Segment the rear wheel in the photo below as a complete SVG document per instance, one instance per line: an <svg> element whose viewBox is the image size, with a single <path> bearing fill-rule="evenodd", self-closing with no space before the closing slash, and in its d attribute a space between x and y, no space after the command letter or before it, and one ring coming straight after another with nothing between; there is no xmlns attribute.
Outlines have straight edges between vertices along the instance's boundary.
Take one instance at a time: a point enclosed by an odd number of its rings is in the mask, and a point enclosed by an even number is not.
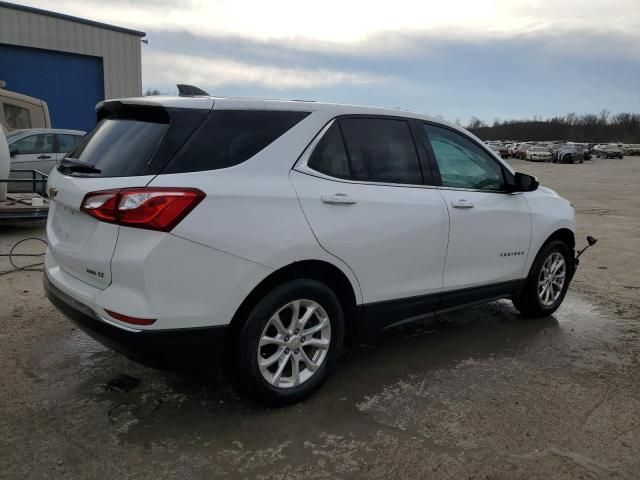
<svg viewBox="0 0 640 480"><path fill-rule="evenodd" d="M551 241L542 248L535 260L529 275L521 292L513 301L514 305L524 316L536 318L551 315L561 304L566 294L571 277L572 259L570 250L563 241Z"/></svg>
<svg viewBox="0 0 640 480"><path fill-rule="evenodd" d="M298 402L308 397L320 387L335 364L342 348L344 339L344 320L342 307L335 293L323 283L307 278L288 282L274 289L258 302L248 317L239 335L235 350L235 371L239 385L252 399L269 406L283 406Z"/></svg>

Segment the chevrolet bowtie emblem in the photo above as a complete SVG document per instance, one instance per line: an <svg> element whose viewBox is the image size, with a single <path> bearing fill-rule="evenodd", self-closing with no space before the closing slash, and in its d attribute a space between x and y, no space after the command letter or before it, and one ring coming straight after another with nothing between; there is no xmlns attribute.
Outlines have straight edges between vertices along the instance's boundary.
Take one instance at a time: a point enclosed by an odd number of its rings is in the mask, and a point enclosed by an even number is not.
<svg viewBox="0 0 640 480"><path fill-rule="evenodd" d="M48 194L49 198L53 199L57 196L58 190L54 187L49 187L48 192Z"/></svg>

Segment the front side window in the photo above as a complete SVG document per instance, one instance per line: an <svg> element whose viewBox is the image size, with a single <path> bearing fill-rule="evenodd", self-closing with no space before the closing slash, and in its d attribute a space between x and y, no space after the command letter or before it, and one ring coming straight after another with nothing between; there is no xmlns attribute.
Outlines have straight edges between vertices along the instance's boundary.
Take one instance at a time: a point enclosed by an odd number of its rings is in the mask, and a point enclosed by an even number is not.
<svg viewBox="0 0 640 480"><path fill-rule="evenodd" d="M408 122L402 120L375 118L345 118L340 121L349 160L351 175L352 180L389 183L410 184L421 184L421 177L417 153Z"/></svg>
<svg viewBox="0 0 640 480"><path fill-rule="evenodd" d="M442 185L446 187L482 190L503 190L505 186L503 170L496 160L487 152L470 140L460 134L448 129L427 124L423 125L431 144L440 173Z"/></svg>
<svg viewBox="0 0 640 480"><path fill-rule="evenodd" d="M345 179L350 179L350 173L346 151L340 130L337 122L334 122L318 143L307 163L308 167L316 171L333 177Z"/></svg>
<svg viewBox="0 0 640 480"><path fill-rule="evenodd" d="M6 123L9 128L14 129L20 129L31 128L32 126L29 110L25 108L14 105L8 103L4 103L4 114Z"/></svg>
<svg viewBox="0 0 640 480"><path fill-rule="evenodd" d="M53 153L53 134L38 134L36 135L31 135L18 140L10 145L10 150L15 152L20 155L27 154L44 154Z"/></svg>

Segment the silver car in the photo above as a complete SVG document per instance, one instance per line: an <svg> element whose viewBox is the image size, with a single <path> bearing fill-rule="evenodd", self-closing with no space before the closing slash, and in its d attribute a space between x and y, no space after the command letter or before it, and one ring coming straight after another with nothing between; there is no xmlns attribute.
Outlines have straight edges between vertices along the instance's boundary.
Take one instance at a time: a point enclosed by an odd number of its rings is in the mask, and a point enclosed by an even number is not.
<svg viewBox="0 0 640 480"><path fill-rule="evenodd" d="M33 175L29 172L16 172L16 170L36 170L44 174L48 175L58 161L75 148L86 132L77 130L57 129L41 129L32 129L16 130L6 134L10 152L11 170L10 179L31 179ZM31 183L13 182L9 184L9 191L31 191L33 187Z"/></svg>

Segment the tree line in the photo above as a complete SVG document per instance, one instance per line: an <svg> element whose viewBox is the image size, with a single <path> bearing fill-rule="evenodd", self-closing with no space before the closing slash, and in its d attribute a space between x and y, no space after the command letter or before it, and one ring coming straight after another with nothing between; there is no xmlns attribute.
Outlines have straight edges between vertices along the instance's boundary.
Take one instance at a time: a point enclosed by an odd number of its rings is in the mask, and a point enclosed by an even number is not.
<svg viewBox="0 0 640 480"><path fill-rule="evenodd" d="M529 140L533 141L556 140L603 143L610 142L633 143L640 143L640 113L620 113L613 115L607 110L603 110L600 114L589 114L579 115L572 113L547 119L536 118L524 120L500 120L496 119L492 125L488 125L474 116L466 127L473 133L483 140Z"/></svg>

